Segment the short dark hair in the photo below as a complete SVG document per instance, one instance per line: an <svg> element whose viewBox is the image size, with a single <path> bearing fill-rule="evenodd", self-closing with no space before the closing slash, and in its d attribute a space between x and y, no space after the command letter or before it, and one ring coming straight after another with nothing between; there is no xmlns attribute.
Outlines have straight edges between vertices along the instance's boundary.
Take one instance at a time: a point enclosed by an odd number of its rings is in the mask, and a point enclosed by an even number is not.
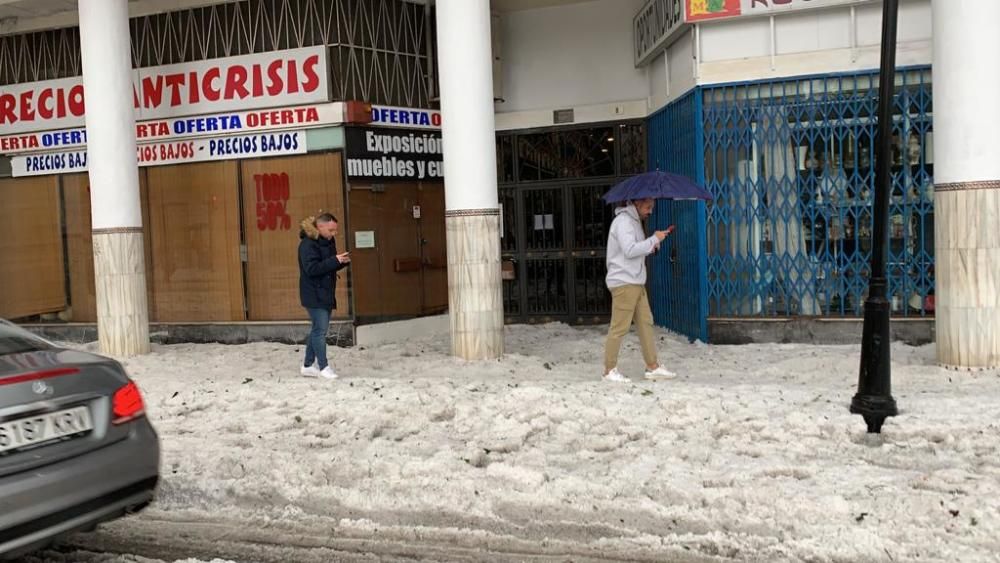
<svg viewBox="0 0 1000 563"><path fill-rule="evenodd" d="M340 223L335 216L329 213L322 213L316 217L315 222L316 224L333 222L336 223Z"/></svg>

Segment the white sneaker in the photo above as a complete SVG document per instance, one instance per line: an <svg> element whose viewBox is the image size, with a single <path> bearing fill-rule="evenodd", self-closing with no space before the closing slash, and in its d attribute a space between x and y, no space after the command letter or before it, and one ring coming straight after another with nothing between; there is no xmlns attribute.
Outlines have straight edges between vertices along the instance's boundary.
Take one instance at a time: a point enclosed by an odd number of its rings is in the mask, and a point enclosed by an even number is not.
<svg viewBox="0 0 1000 563"><path fill-rule="evenodd" d="M307 367L302 367L300 371L301 375L305 377L320 377L321 372L315 364Z"/></svg>
<svg viewBox="0 0 1000 563"><path fill-rule="evenodd" d="M645 380L664 380L676 378L677 374L673 373L662 366L658 366L653 370L645 370Z"/></svg>
<svg viewBox="0 0 1000 563"><path fill-rule="evenodd" d="M328 366L319 372L319 377L326 379L332 380L338 378L338 376L335 372L332 366Z"/></svg>
<svg viewBox="0 0 1000 563"><path fill-rule="evenodd" d="M616 367L602 377L606 381L618 383L630 383L631 380L619 372L619 371Z"/></svg>

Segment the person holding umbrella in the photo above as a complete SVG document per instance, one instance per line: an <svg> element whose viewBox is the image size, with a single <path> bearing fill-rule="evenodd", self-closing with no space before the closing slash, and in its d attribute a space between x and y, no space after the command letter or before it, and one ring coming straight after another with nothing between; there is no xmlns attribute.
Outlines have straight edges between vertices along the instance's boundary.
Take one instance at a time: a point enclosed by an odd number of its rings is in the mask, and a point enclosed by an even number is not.
<svg viewBox="0 0 1000 563"><path fill-rule="evenodd" d="M604 381L627 383L631 380L618 370L617 364L622 342L634 321L639 338L645 366L645 379L650 380L669 379L677 376L658 362L653 329L653 318L646 290L646 257L657 251L663 241L674 230L673 226L647 237L642 222L652 214L657 198L684 199L698 198L711 199L710 194L682 176L655 171L634 177L616 186L604 196L605 202L618 204L609 232L606 256L606 284L612 296L612 315L605 346Z"/></svg>

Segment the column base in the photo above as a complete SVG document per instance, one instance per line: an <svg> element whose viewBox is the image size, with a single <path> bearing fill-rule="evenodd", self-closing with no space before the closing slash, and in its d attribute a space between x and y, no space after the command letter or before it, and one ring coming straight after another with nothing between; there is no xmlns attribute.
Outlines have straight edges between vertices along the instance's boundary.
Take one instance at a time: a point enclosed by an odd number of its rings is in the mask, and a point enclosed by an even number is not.
<svg viewBox="0 0 1000 563"><path fill-rule="evenodd" d="M1000 181L976 181L940 184L935 187L935 243L936 308L935 315L938 362L952 369L988 369L1000 367L1000 231L994 221L1000 212Z"/></svg>
<svg viewBox="0 0 1000 563"><path fill-rule="evenodd" d="M120 358L144 354L150 352L148 304L147 300L143 235L141 228L95 229L93 235L98 334L101 354Z"/></svg>
<svg viewBox="0 0 1000 563"><path fill-rule="evenodd" d="M504 324L499 237L499 214L497 209L453 210L446 213L449 296L449 311L453 355L468 360L494 360L500 358L504 351Z"/></svg>

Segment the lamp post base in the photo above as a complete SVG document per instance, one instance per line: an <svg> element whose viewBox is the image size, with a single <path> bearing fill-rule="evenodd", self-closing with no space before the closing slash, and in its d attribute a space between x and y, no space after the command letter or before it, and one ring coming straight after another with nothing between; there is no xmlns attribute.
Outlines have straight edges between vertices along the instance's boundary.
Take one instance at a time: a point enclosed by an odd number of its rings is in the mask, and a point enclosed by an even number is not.
<svg viewBox="0 0 1000 563"><path fill-rule="evenodd" d="M854 396L850 408L851 414L858 414L862 416L866 422L869 433L881 433L881 429L886 418L898 415L898 410L895 400L890 396L868 395L861 395L859 394Z"/></svg>

